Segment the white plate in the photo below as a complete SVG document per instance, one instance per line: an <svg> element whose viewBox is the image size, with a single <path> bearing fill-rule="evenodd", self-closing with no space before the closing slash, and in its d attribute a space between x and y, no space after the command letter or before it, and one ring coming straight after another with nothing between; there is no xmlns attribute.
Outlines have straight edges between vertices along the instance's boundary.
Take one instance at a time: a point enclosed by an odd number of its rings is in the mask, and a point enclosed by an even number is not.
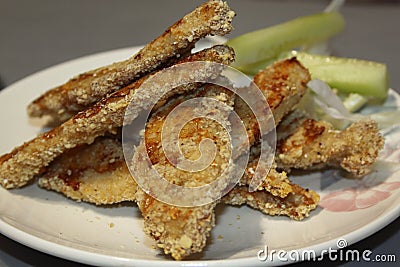
<svg viewBox="0 0 400 267"><path fill-rule="evenodd" d="M23 244L46 253L79 262L102 266L116 265L133 266L175 266L179 265L214 266L264 266L268 263L257 260L257 252L267 245L269 250L295 250L313 249L318 254L325 249L337 247L337 241L344 238L349 245L374 233L398 217L400 210L400 172L393 171L378 171L360 181L346 180L339 178L335 172L321 172L294 178L296 182L318 191L322 198L322 206L312 213L310 218L300 222L292 221L287 218L266 216L248 208L221 207L217 208L217 226L213 229L210 241L203 253L188 261L176 262L165 256L154 248L154 242L143 234L141 216L135 206L101 207L72 201L56 193L43 190L34 185L11 191L0 188L0 229L1 233ZM85 57L55 66L26 78L12 85L0 93L0 154L6 153L16 146L32 138L41 131L40 122L27 119L25 110L28 103L46 90L65 81L72 76L83 71L129 57L139 48L134 48L117 50ZM400 137L399 133L392 133L388 138L382 158L398 162L400 153L399 143ZM392 90L387 105L398 106L400 102L397 95ZM274 264L283 264L287 263L275 259Z"/></svg>

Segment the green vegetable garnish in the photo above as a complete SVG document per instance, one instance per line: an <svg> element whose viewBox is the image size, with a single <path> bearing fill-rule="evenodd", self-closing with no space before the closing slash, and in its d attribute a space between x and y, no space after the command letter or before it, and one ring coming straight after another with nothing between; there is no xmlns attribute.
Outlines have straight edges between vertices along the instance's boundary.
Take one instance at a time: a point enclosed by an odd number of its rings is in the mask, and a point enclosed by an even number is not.
<svg viewBox="0 0 400 267"><path fill-rule="evenodd" d="M344 93L356 93L365 96L369 96L379 98L386 98L389 88L387 68L385 64L375 62L356 59L328 56L314 55L302 52L292 52L287 56L295 56L310 71L312 78L317 78L323 80L333 88L335 88Z"/></svg>
<svg viewBox="0 0 400 267"><path fill-rule="evenodd" d="M227 45L233 47L236 53L236 59L233 66L241 70L243 65L251 64L261 60L266 61L275 59L280 54L285 51L289 51L299 46L310 45L326 40L340 32L344 27L344 19L338 12L329 12L327 13L320 13L302 17L280 24L270 27L247 33L227 41Z"/></svg>

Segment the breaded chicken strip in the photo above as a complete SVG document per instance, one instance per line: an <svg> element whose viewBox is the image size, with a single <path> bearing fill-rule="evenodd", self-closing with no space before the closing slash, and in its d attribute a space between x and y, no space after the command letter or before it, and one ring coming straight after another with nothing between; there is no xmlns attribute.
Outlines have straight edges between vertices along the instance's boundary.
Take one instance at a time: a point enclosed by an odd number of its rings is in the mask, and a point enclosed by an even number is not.
<svg viewBox="0 0 400 267"><path fill-rule="evenodd" d="M310 73L296 58L279 61L259 72L255 75L253 80L266 99L275 120L275 125L278 125L283 117L288 113L293 110L307 90L307 84L310 80ZM260 141L260 129L257 120L249 107L241 98L237 97L235 101L235 110L238 114L246 126L249 138L250 144L254 144ZM248 88L240 88L238 93L245 93L240 91L241 90L246 91Z"/></svg>
<svg viewBox="0 0 400 267"><path fill-rule="evenodd" d="M52 162L45 173L39 178L38 183L41 187L59 192L74 200L92 203L97 205L118 203L124 201L136 201L144 217L144 231L158 241L158 245L163 248L166 254L170 254L176 259L181 259L185 256L195 252L200 252L206 244L206 240L215 222L214 208L217 203L212 203L201 207L185 208L172 206L161 202L142 191L132 177L123 158L122 145L118 140L107 138L97 138L93 144L80 146L65 153Z"/></svg>
<svg viewBox="0 0 400 267"><path fill-rule="evenodd" d="M146 233L154 238L163 249L166 254L170 254L177 260L196 252L200 252L205 245L207 237L214 224L214 210L216 202L198 207L185 208L172 206L161 202L148 195L138 188L135 198L144 216L144 229ZM207 171L192 173L186 173L176 169L166 158L160 147L161 143L161 129L167 115L172 107L190 98L186 95L182 95L175 98L166 105L155 112L152 116L146 128L147 148L150 152L150 158L156 169L167 179L176 184L183 185L200 185L208 183L220 175L224 162L220 155ZM277 119L293 108L294 99L299 99L305 90L305 86L309 78L308 72L294 59L277 63L260 74L258 80L259 85L267 99L272 105L272 112L278 111ZM186 151L186 157L194 159L199 155L199 151L195 149L203 138L208 137L218 141L225 140L227 137L220 136L224 129L219 129L212 121L196 120L186 125L181 135L184 141L182 145L182 151ZM279 173L273 168L259 190L270 190L275 196L285 197L293 190L293 186L287 178L285 173ZM240 115L246 114L250 116L241 116L248 129L257 129L258 124L246 105L242 105L235 101L235 111ZM241 182L243 184L248 184L252 177L254 169L258 162L257 148L256 152L252 154L252 161L249 165ZM196 98L205 94L214 94L209 90L204 90L196 93ZM259 139L253 135L255 131L249 130L250 139L253 143ZM229 102L228 93L223 99ZM60 189L66 193L71 193L66 190ZM214 97L220 95L216 91ZM273 85L268 85L269 79ZM40 180L43 185L43 178ZM285 105L286 101L290 103Z"/></svg>
<svg viewBox="0 0 400 267"><path fill-rule="evenodd" d="M275 121L275 125L278 125L284 116L293 110L307 90L307 84L310 79L310 75L307 69L296 59L292 58L287 60L279 61L259 72L254 78L254 82L258 87L266 99ZM260 129L256 117L246 103L241 99L237 97L235 100L235 110L245 124L250 144L253 145L250 155L251 159L245 173L241 179L238 185L249 185L254 175L256 168L267 168L270 166L263 166L263 163L259 164L258 159L260 155L260 145L256 145L260 140ZM275 196L286 197L292 190L291 183L287 177L285 172L278 172L273 165L262 184L258 188L258 190L266 190ZM246 90L245 87L239 90Z"/></svg>
<svg viewBox="0 0 400 267"><path fill-rule="evenodd" d="M135 197L145 219L145 232L154 238L163 249L166 254L170 254L177 260L195 252L200 252L204 246L209 232L214 224L214 210L216 202L211 203L203 206L186 208L172 206L161 202L157 200L138 189ZM217 156L215 162L209 170L195 173L189 173L178 170L168 161L160 148L161 140L161 129L168 110L168 106L162 108L152 116L146 128L147 148L150 153L151 161L164 178L175 184L196 186L208 183L220 175L223 168L223 158ZM286 106L283 112L285 97L292 99L292 95L296 92L300 94L305 90L304 84L307 80L296 83L294 76L299 75L293 70L300 65L293 60L274 65L273 76L278 81L278 76L274 71L278 72L282 75L275 86L282 86L280 90L274 87L274 93L278 95L274 98L269 93L270 99L281 98L281 102L273 106L283 114L291 110L293 106ZM224 131L210 121L196 120L187 124L181 135L184 141L182 145L182 151L186 151L186 156L193 159L200 155L196 148L201 140L206 137L213 138L216 142L227 139L220 136ZM264 184L260 190L267 188L277 195L284 197L292 190L292 186L288 180L285 173L278 173L274 168L269 176L270 183ZM176 98L168 103L171 107L182 101L187 100L189 96L185 95ZM250 174L244 179L244 183L251 180L251 167L247 169ZM229 97L221 97L219 93L214 95L229 102ZM301 87L299 91L294 88L298 83ZM255 165L259 159L255 159L251 166ZM264 78L270 77L272 74L266 74ZM198 92L195 97L202 96ZM206 95L213 91L207 90ZM308 71L303 77L308 77ZM303 71L302 67L298 68Z"/></svg>
<svg viewBox="0 0 400 267"><path fill-rule="evenodd" d="M292 182L288 178L286 172L277 170L275 163L271 166L265 166L259 161L260 153L260 145L258 144L251 147L248 164L243 175L240 180L238 184L240 186L248 186L253 178L257 167L262 168L270 168L261 185L257 189L257 191L268 191L271 195L283 198L293 191L293 186Z"/></svg>
<svg viewBox="0 0 400 267"><path fill-rule="evenodd" d="M383 148L384 140L378 130L377 123L371 120L361 121L353 123L346 129L342 131L336 130L330 123L323 121L318 121L311 119L306 119L287 137L279 141L276 152L277 154L276 160L279 168L288 169L294 168L299 169L316 169L328 166L339 167L356 176L362 176L368 173L378 157L379 151Z"/></svg>
<svg viewBox="0 0 400 267"><path fill-rule="evenodd" d="M136 195L147 199L140 202L152 206L155 199L141 191L138 195L136 182L132 177L126 165L123 155L121 142L114 138L106 138L100 137L91 144L77 147L63 154L51 163L44 174L38 180L38 185L46 189L57 191L72 199L100 205L119 203L123 201L136 201ZM316 207L319 199L315 192L303 188L292 183L290 195L283 198L275 196L265 190L250 193L247 186L237 186L221 199L224 204L237 205L246 204L269 215L286 215L293 219L300 220L308 216L309 212ZM166 204L158 203L160 211L170 212L171 222L167 227L175 233L180 233L175 229L178 225L176 222L189 217L188 213L192 212L191 208L172 207ZM255 164L251 160L250 165Z"/></svg>
<svg viewBox="0 0 400 267"><path fill-rule="evenodd" d="M228 6L225 2L214 0L206 2L168 28L163 34L148 44L132 57L124 61L119 62L84 73L72 79L66 83L47 92L32 102L28 107L28 115L35 117L40 117L45 115L49 115L54 123L64 121L95 103L108 94L126 86L143 76L155 70L169 65L175 62L180 57L189 51L198 40L208 35L224 35L230 32L232 28L231 22L235 14Z"/></svg>
<svg viewBox="0 0 400 267"><path fill-rule="evenodd" d="M214 76L217 72L222 71L221 65L215 64L202 64L203 68L197 68L181 76L179 81L176 81L176 75L172 72L161 81L156 82L147 87L146 91L138 90L143 82L150 76L145 76L132 84L119 90L98 102L86 110L79 113L61 125L47 132L42 134L21 146L16 148L11 152L0 157L0 182L3 187L8 188L12 188L24 186L27 183L46 166L59 155L76 146L93 142L96 137L101 136L122 126L124 121L125 110L131 102L135 103L130 111L129 117L132 121L143 110L150 108L153 98L157 98L167 93L171 93L164 83L169 83L174 89L176 83L183 82L184 86L180 86L172 93L189 91L199 87L198 83L193 83L194 81L205 80ZM215 46L215 47L201 51L181 60L180 62L207 61L211 61L219 63L228 64L232 62L234 58L234 54L232 49L225 46Z"/></svg>
<svg viewBox="0 0 400 267"><path fill-rule="evenodd" d="M189 245L198 247L190 249L200 251L205 244L191 241L190 237L197 236L200 228L209 233L215 221L214 213L209 212L214 204L209 204L204 207L185 208L172 206L158 201L138 188L127 167L123 155L121 142L114 138L108 138L99 137L94 143L77 147L63 154L50 164L45 173L39 178L38 183L43 188L59 192L72 199L100 205L112 204L124 201L135 201L139 197L140 208L144 214L150 213L147 209L153 210L151 220L160 227L156 231L152 230L155 239L162 236L167 239L176 241L177 245L172 246L167 242L162 245L166 251L170 251L174 258L178 258ZM292 190L285 198L275 196L266 191L258 191L250 193L247 186L237 186L222 198L222 202L229 205L239 205L246 204L268 215L284 215L296 220L301 220L308 216L310 211L316 208L319 198L313 190L304 189L297 185L291 184ZM206 238L200 239L205 242Z"/></svg>
<svg viewBox="0 0 400 267"><path fill-rule="evenodd" d="M146 125L145 138L146 142L142 141L142 147L145 145L154 169L164 178L173 184L185 187L195 187L206 185L223 176L227 178L232 172L224 173L225 169L229 167L231 152L229 135L221 124L215 121L204 118L198 118L188 121L179 133L179 147L186 159L195 160L201 156L198 148L201 141L207 138L213 140L217 150L212 162L207 168L194 172L179 169L174 165L180 161L179 157L168 160L161 144L161 131L169 113L176 105L193 97L206 97L215 99L232 107L231 110L223 110L215 109L211 101L203 102L197 107L185 109L180 118L189 120L193 115L196 108L212 112L218 117L220 122L227 119L233 108L234 94L218 86L208 85L191 96L183 95L170 101L167 105L157 110ZM162 202L149 195L139 188L135 197L139 208L144 218L144 232L158 242L158 247L162 248L165 254L169 254L178 261L193 253L201 252L211 231L215 224L214 210L217 200L206 205L191 207L185 207L173 206ZM141 156L135 157L132 164L135 169L142 161ZM169 191L174 197L179 198L178 194ZM208 196L194 196L203 198ZM170 131L167 127L164 131ZM146 178L145 182L150 181Z"/></svg>
<svg viewBox="0 0 400 267"><path fill-rule="evenodd" d="M217 202L198 207L187 208L175 207L166 204L152 198L139 189L137 193L137 201L145 220L145 232L154 238L166 254L170 254L176 259L181 259L186 256L202 250L209 232L214 225L214 209ZM279 62L268 68L258 75L256 80L270 107L273 114L278 120L291 110L306 90L306 85L310 78L308 71L295 59ZM160 150L161 138L160 134L162 125L165 119L165 111L161 110L158 114L153 115L146 128L147 150L151 153L150 157L154 167L165 178L175 184L181 185L200 186L210 182L210 178L215 179L221 172L222 164L218 161L211 165L211 171L194 173L183 173L175 168L165 159L165 155ZM213 122L202 122L196 121L196 124L190 124L182 134L187 141L180 144L189 147L187 156L196 158L199 154L198 150L193 150L203 138L208 137L203 133L210 129L217 137L221 130L214 131ZM293 190L292 185L284 173L279 173L273 168L259 190L266 189L272 191L275 195L285 197ZM258 123L246 104L235 99L235 110L245 124L251 144L258 141L257 131ZM248 168L243 183L248 183L252 177L251 168L257 164L253 161L253 165ZM171 214L179 214L175 220L171 221ZM216 138L213 140L225 140L222 138ZM152 119L158 115L159 119ZM194 141L197 145L190 143Z"/></svg>
<svg viewBox="0 0 400 267"><path fill-rule="evenodd" d="M92 144L79 146L70 150L56 158L49 166L44 173L38 180L39 186L62 193L68 197L77 201L84 201L98 205L119 203L123 201L135 201L134 197L137 190L137 185L135 181L131 176L125 162L121 142L115 138L105 137L98 137Z"/></svg>
<svg viewBox="0 0 400 267"><path fill-rule="evenodd" d="M222 198L223 203L231 205L241 205L245 204L268 215L284 215L296 220L302 220L310 215L308 214L317 207L320 197L316 192L308 189L305 189L297 185L293 184L293 190L284 198L277 197L265 191L261 191L249 192L248 187L244 186L238 186L231 190L227 195Z"/></svg>

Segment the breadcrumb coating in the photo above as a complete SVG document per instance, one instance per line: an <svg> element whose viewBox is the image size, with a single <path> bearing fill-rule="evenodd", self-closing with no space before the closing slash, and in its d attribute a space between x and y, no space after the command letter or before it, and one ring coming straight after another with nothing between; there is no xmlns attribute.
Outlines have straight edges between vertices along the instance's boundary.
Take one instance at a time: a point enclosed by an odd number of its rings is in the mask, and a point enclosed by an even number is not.
<svg viewBox="0 0 400 267"><path fill-rule="evenodd" d="M30 104L27 110L29 115L33 117L40 117L47 115L51 118L50 123L55 124L62 122L95 103L108 94L126 86L157 69L168 66L174 63L182 56L188 53L198 40L208 35L224 35L228 33L233 29L231 23L235 14L229 7L226 2L214 0L206 2L179 20L171 26L161 35L145 46L137 53L127 60L119 62L78 75L64 84L53 89L45 93Z"/></svg>
<svg viewBox="0 0 400 267"><path fill-rule="evenodd" d="M266 99L275 121L275 125L278 125L284 116L295 108L297 104L305 93L307 89L307 84L310 79L310 73L296 58L279 61L258 72L254 77L253 81L261 91ZM236 98L235 103L235 110L239 115L245 124L248 132L250 144L254 144L259 142L260 134L259 126L254 115L245 102L241 98ZM239 90L247 90L247 88L240 88Z"/></svg>
<svg viewBox="0 0 400 267"><path fill-rule="evenodd" d="M310 212L316 208L320 199L319 195L314 190L305 189L297 185L293 185L293 191L291 192L284 198L276 197L265 191L261 191L249 192L247 186L236 187L229 192L222 200L223 203L231 205L241 205L245 204L268 215L284 215L296 220L302 220L309 216Z"/></svg>
<svg viewBox="0 0 400 267"><path fill-rule="evenodd" d="M329 123L325 121L318 121L311 119L306 119L296 128L292 134L279 142L277 149L277 163L279 167L286 169L296 168L297 169L316 169L330 166L342 168L356 177L362 176L370 172L373 164L375 163L380 151L383 147L384 143L384 139L379 132L376 122L371 120L359 121L352 124L346 129L342 131L337 130Z"/></svg>
<svg viewBox="0 0 400 267"><path fill-rule="evenodd" d="M232 172L222 173L228 166L231 157L230 148L230 139L221 121L226 120L233 109L234 97L233 93L221 87L214 85L208 85L190 95L183 95L172 100L155 112L147 124L145 134L146 148L153 167L164 178L173 184L186 187L194 187L206 185L223 176L229 176ZM170 254L175 260L180 260L194 253L201 252L204 247L212 229L215 224L214 209L218 200L205 205L193 207L181 207L169 205L158 200L138 189L136 196L136 200L144 218L144 231L156 241L159 248L163 250L165 254ZM167 158L161 144L161 132L170 130L163 127L169 113L176 105L194 97L206 97L215 99L233 107L229 110L222 110L216 109L211 101L205 102L193 109L182 110L182 114L178 119L190 119L194 113L194 109L198 108L212 112L219 118L218 122L204 118L198 118L188 121L180 131L179 140L180 148L185 158L195 160L201 156L198 149L200 142L206 138L212 139L217 149L213 162L203 170L192 172L179 169ZM227 184L219 183L211 190L216 190L219 194ZM133 166L138 165L139 157L134 159ZM208 196L193 196L202 199ZM179 162L179 158L171 160L176 160L175 164ZM225 125L228 129L230 125ZM178 194L173 194L178 198Z"/></svg>
<svg viewBox="0 0 400 267"><path fill-rule="evenodd" d="M121 142L114 138L99 137L90 145L83 145L70 150L57 157L48 167L38 180L38 185L49 190L54 190L62 193L68 197L79 202L84 201L98 205L119 203L123 201L135 201L134 197L137 190L137 185L134 179L131 177L124 158Z"/></svg>
<svg viewBox="0 0 400 267"><path fill-rule="evenodd" d="M93 142L96 137L104 135L108 132L112 132L123 125L125 113L126 109L131 102L135 103L130 111L130 119L137 117L141 111L150 107L152 98L159 95L163 95L169 92L169 88L165 86L165 82L173 85L177 83L175 75L173 73L162 82L154 83L144 91L137 90L140 86L148 77L147 75L130 85L119 90L85 110L79 113L59 126L47 132L16 148L11 152L0 157L0 182L3 187L8 188L14 188L23 186L33 179L35 175L39 174L43 167L47 166L50 162L67 150L82 144L89 144ZM234 54L232 49L225 46L217 46L201 51L181 60L181 62L206 61L210 61L225 64L229 64L234 58ZM216 68L215 64L205 64L203 69L197 69L180 77L185 85L178 87L175 92L186 92L196 88L200 85L189 81L198 80L205 80L215 75L218 71L222 71L222 67Z"/></svg>

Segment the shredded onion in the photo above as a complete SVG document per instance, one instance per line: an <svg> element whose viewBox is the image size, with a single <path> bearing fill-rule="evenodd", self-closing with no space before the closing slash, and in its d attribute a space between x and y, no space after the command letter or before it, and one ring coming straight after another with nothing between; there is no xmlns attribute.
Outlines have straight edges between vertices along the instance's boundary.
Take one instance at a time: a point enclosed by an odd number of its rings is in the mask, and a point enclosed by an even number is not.
<svg viewBox="0 0 400 267"><path fill-rule="evenodd" d="M383 133L394 128L400 127L400 110L396 109L397 110L383 111L366 115L358 114L354 114L348 111L341 100L327 84L321 80L313 79L308 84L309 89L314 93L310 94L303 98L302 102L299 106L299 108L312 117L326 120L332 123L339 128L345 128L349 123L365 119L370 119L375 120L378 124ZM321 116L321 110L323 113Z"/></svg>
<svg viewBox="0 0 400 267"><path fill-rule="evenodd" d="M323 110L325 114L335 119L344 120L351 122L357 121L365 117L358 114L353 114L348 111L343 104L341 100L326 83L317 79L309 81L308 86L311 91L315 93L313 101Z"/></svg>

